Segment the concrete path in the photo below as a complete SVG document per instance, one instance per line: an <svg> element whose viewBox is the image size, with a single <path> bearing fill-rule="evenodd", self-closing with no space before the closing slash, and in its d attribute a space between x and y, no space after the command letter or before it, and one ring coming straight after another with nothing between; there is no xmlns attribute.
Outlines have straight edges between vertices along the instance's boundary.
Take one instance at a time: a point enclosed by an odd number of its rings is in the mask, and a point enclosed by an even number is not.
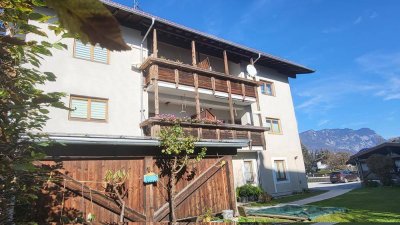
<svg viewBox="0 0 400 225"><path fill-rule="evenodd" d="M313 225L333 225L337 223L334 222L321 222L312 224Z"/></svg>
<svg viewBox="0 0 400 225"><path fill-rule="evenodd" d="M314 190L327 190L328 192L319 195L304 199L292 202L285 204L291 204L304 205L332 198L338 196L342 195L356 188L362 187L360 182L343 183L339 183L335 184L324 182L318 182L316 183L309 183L309 189Z"/></svg>

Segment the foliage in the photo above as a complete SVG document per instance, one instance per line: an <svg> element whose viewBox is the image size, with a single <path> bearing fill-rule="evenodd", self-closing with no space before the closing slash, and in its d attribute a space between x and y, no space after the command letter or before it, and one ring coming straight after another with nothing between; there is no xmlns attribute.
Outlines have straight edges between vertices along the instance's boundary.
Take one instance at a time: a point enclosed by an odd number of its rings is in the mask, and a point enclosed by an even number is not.
<svg viewBox="0 0 400 225"><path fill-rule="evenodd" d="M347 169L347 162L349 159L351 155L350 153L346 152L331 152L327 151L324 156L326 163L331 170L340 170Z"/></svg>
<svg viewBox="0 0 400 225"><path fill-rule="evenodd" d="M368 167L370 171L376 175L382 183L383 185L388 186L392 184L391 174L390 174L393 169L394 163L391 157L383 155L375 154L369 157L366 162Z"/></svg>
<svg viewBox="0 0 400 225"><path fill-rule="evenodd" d="M379 187L380 185L377 181L369 180L364 180L363 184L364 182L365 187Z"/></svg>
<svg viewBox="0 0 400 225"><path fill-rule="evenodd" d="M23 223L34 222L36 207L31 207L41 200L37 196L45 197L41 190L50 180L50 168L38 167L33 164L44 157L43 148L51 144L45 135L39 134L48 119L49 107L68 109L59 101L63 94L58 92L46 93L37 87L56 80L55 73L40 71L41 60L52 55L52 49L64 50L66 46L60 42L50 43L46 40L47 34L38 27L35 23L44 23L52 17L39 13L34 10L35 7L44 7L50 4L56 11L60 11L64 7L68 8L69 14L59 14L63 24L67 29L76 26L77 17L84 20L90 25L97 22L90 19L96 16L81 17L86 8L78 7L79 2L91 5L97 4L94 10L90 10L90 14L96 15L97 10L104 11L106 7L100 8L98 0L74 1L74 7L68 7L71 1L63 1L59 4L52 0L47 1L41 0L1 0L0 5L0 19L1 23L0 44L0 223ZM107 42L107 38L93 39L93 35L100 35L115 39L119 42L120 35L110 28L110 24L103 24L113 32L106 31L100 34L91 32L87 33L90 29L73 30L69 33L55 23L48 27L62 38L80 36L89 40L94 44L103 41ZM23 38L28 34L33 34L45 40L40 42L34 41L27 41ZM99 43L103 46L110 46L106 43ZM68 19L63 20L67 15Z"/></svg>
<svg viewBox="0 0 400 225"><path fill-rule="evenodd" d="M107 170L106 175L105 173L104 181L106 182L106 186L105 190L109 197L110 197L116 200L119 204L121 208L120 218L120 222L123 223L124 221L124 217L125 207L126 203L124 199L127 196L128 192L128 188L126 187L126 183L127 179L129 176L127 172L123 169L122 169L114 171L112 170Z"/></svg>
<svg viewBox="0 0 400 225"><path fill-rule="evenodd" d="M259 203L267 203L272 201L273 197L269 194L266 192L264 192L260 194L258 200Z"/></svg>
<svg viewBox="0 0 400 225"><path fill-rule="evenodd" d="M313 172L314 165L315 163L312 157L312 155L305 145L301 144L301 147L303 156L304 164L306 172L306 173L310 173Z"/></svg>
<svg viewBox="0 0 400 225"><path fill-rule="evenodd" d="M8 34L0 37L0 150L0 221L4 220L9 221L15 220L30 221L29 213L19 214L20 218L14 218L15 214L19 212L21 208L27 207L38 198L39 191L48 179L48 171L34 166L32 162L44 158L42 148L50 143L38 141L46 137L30 131L41 131L48 117L48 107L66 108L59 101L63 93L45 93L36 87L50 81L55 81L54 73L40 71L40 60L46 56L51 56L50 49L54 47L60 49L65 48L64 44L43 41L39 43L34 41L25 42L21 36L31 33L41 36L47 36L37 26L28 23L28 19L43 22L49 17L33 12L32 7L40 1L1 1L0 6L3 10L0 14L0 18Z"/></svg>
<svg viewBox="0 0 400 225"><path fill-rule="evenodd" d="M306 173L313 173L317 171L318 170L317 165L318 162L326 163L326 160L330 152L325 150L317 151L313 151L308 149L305 145L301 144L302 151L304 162Z"/></svg>
<svg viewBox="0 0 400 225"><path fill-rule="evenodd" d="M119 51L124 50L128 50L131 48L124 42L117 20L112 15L110 11L98 0L70 0L66 1L54 0L46 0L47 6L54 9L58 16L61 26L72 32L70 33L79 34L80 39L85 43L89 42L93 45L98 43L102 47L111 50L115 50Z"/></svg>
<svg viewBox="0 0 400 225"><path fill-rule="evenodd" d="M171 127L163 128L160 133L160 139L163 157L158 158L157 165L160 169L162 177L167 177L167 183L165 187L168 193L168 199L170 210L170 221L176 223L175 208L176 184L183 178L185 174L189 174L185 177L189 180L193 178L196 171L195 164L201 161L206 156L206 148L202 148L196 153L195 144L196 139L191 136L187 136L179 125L175 125Z"/></svg>
<svg viewBox="0 0 400 225"><path fill-rule="evenodd" d="M376 188L364 188L356 189L337 197L314 203L312 204L315 205L325 207L344 207L350 210L348 213L339 213L320 217L315 220L318 222L347 222L352 224L357 223L364 223L375 224L385 222L398 224L400 221L400 208L398 207L400 200L400 187L378 187Z"/></svg>
<svg viewBox="0 0 400 225"><path fill-rule="evenodd" d="M211 124L219 125L223 124L223 121L221 120L215 120L206 118L202 118L198 119L199 118L181 117L176 117L175 115L171 114L161 114L152 118L159 119L165 122L177 123L178 124L182 122L192 123L196 123Z"/></svg>
<svg viewBox="0 0 400 225"><path fill-rule="evenodd" d="M211 222L211 221L213 217L213 215L212 208L207 208L201 217L203 223L204 222Z"/></svg>
<svg viewBox="0 0 400 225"><path fill-rule="evenodd" d="M263 189L262 191L261 187L252 185L250 184L246 184L244 185L239 187L238 186L236 190L237 196L242 197L249 197L253 196L259 198L257 197L263 193Z"/></svg>

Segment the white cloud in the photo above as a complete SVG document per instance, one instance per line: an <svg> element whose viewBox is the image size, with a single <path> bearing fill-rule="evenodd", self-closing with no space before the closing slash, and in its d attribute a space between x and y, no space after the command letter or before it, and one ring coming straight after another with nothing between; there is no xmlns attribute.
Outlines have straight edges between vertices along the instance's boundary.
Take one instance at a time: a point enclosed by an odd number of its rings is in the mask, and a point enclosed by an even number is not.
<svg viewBox="0 0 400 225"><path fill-rule="evenodd" d="M325 113L330 109L338 107L346 97L346 96L356 94L365 94L367 95L375 90L377 90L379 86L375 84L364 81L349 79L354 76L351 74L343 74L342 72L342 76L336 76L336 74L322 78L309 82L306 87L301 87L301 90L295 88L294 93L302 100L304 100L295 106L296 109L309 114L316 113L320 114Z"/></svg>
<svg viewBox="0 0 400 225"><path fill-rule="evenodd" d="M363 18L364 17L360 16L355 20L353 21L353 25L354 23L355 25L361 23L363 19Z"/></svg>
<svg viewBox="0 0 400 225"><path fill-rule="evenodd" d="M372 53L365 54L359 57L355 60L361 67L365 71L377 75L380 81L380 87L377 91L375 95L381 97L385 100L400 100L400 52L392 53L380 53L374 52Z"/></svg>
<svg viewBox="0 0 400 225"><path fill-rule="evenodd" d="M376 19L374 18L378 17L378 13L374 11L372 11L369 16L370 19Z"/></svg>
<svg viewBox="0 0 400 225"><path fill-rule="evenodd" d="M322 120L320 120L317 125L318 126L322 126L330 122L330 120L326 119Z"/></svg>

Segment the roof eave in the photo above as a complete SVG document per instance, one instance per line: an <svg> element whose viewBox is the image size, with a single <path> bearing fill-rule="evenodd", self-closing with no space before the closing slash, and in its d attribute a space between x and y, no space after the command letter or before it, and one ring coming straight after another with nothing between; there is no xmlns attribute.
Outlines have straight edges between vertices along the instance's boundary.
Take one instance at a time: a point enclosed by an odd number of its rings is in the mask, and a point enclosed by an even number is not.
<svg viewBox="0 0 400 225"><path fill-rule="evenodd" d="M118 9L144 17L150 19L155 18L156 21L176 28L184 30L188 32L196 34L213 40L217 42L223 43L243 50L251 52L255 55L261 54L261 57L264 57L269 60L275 60L288 65L292 66L295 70L291 75L291 77L295 77L296 74L306 74L313 73L316 71L307 67L273 55L254 49L235 43L217 37L213 35L208 34L173 22L150 14L118 3L114 2L110 0L100 0L105 4Z"/></svg>

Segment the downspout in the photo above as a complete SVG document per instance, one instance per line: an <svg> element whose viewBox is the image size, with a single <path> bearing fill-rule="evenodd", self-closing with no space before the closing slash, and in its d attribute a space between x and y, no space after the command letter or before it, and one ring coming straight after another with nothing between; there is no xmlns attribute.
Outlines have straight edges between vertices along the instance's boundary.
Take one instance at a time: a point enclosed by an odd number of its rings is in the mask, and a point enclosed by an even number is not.
<svg viewBox="0 0 400 225"><path fill-rule="evenodd" d="M258 53L258 58L253 61L253 66L261 57L261 53Z"/></svg>
<svg viewBox="0 0 400 225"><path fill-rule="evenodd" d="M141 72L140 84L141 83L140 88L140 107L141 118L140 122L141 124L144 120L145 119L144 114L144 107L143 96L144 86L143 73L143 69ZM143 44L152 28L155 22L155 18L153 16L152 18L152 22L150 26L142 40L140 46L140 64L142 65L144 60L143 59ZM143 137L143 129L141 129L141 134Z"/></svg>

